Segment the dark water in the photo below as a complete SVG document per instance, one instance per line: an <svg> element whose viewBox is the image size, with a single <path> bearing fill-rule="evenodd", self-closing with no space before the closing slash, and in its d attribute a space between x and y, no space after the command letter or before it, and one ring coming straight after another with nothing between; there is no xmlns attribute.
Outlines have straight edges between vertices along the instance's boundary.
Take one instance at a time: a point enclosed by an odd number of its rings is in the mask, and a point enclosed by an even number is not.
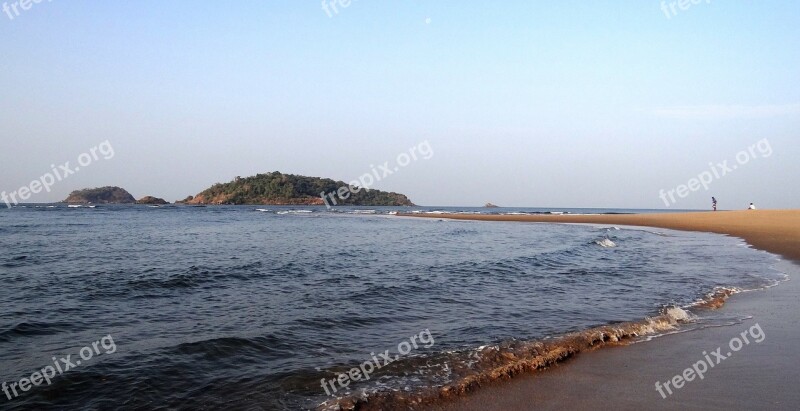
<svg viewBox="0 0 800 411"><path fill-rule="evenodd" d="M32 207L0 210L0 381L16 382L70 354L74 363L83 348L96 343L90 360L45 382L10 400L0 392L0 409L312 409L329 398L320 383L389 350L394 358L401 343L417 338L417 348L374 373L371 380L350 385L347 390L412 390L449 382L451 369L469 367L472 352L479 346L507 341L540 339L611 322L636 320L658 313L663 306L691 304L719 285L753 289L776 281L781 275L769 268L775 257L744 246L739 240L715 235L654 230L616 230L603 227L508 223L462 222L401 218L385 214L396 209L339 209L248 206L195 208L128 206L68 209L61 205L56 208ZM611 249L597 244L607 237L617 245ZM491 212L540 212L545 210L499 210Z"/></svg>

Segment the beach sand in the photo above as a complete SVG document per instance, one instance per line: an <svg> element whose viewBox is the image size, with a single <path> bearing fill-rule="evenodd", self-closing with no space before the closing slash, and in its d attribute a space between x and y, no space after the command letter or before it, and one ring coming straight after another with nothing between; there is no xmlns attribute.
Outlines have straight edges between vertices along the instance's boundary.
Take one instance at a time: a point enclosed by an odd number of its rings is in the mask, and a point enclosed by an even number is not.
<svg viewBox="0 0 800 411"><path fill-rule="evenodd" d="M610 408L626 410L658 410L759 409L800 410L800 390L793 386L800 377L800 281L800 210L757 210L748 211L620 215L412 215L416 217L449 218L465 220L600 224L657 227L669 229L720 233L742 238L755 247L783 256L785 260L776 267L789 275L791 280L773 288L734 295L718 312L739 318L749 316L753 318L731 326L708 328L656 338L652 341L585 352L544 372L526 374L510 380L484 386L467 396L442 405L432 406L429 410L545 410ZM766 335L762 342L748 344L708 371L702 380L696 378L664 399L655 388L655 381L666 382L704 358L703 352L711 352L722 346L724 355L730 352L729 342L757 323Z"/></svg>

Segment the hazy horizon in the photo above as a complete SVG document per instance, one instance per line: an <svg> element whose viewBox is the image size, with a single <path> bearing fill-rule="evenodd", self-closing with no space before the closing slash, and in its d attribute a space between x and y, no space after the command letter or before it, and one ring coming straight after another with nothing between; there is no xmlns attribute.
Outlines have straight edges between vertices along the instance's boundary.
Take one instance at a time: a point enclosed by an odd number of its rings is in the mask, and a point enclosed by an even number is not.
<svg viewBox="0 0 800 411"><path fill-rule="evenodd" d="M488 202L502 206L531 207L709 209L714 195L721 209L743 209L752 201L760 208L800 208L800 192L789 187L800 172L800 87L797 82L800 71L800 3L785 1L750 3L700 2L670 15L668 2L510 2L498 4L445 1L435 3L354 1L326 12L319 1L284 1L268 2L245 1L234 4L142 1L137 3L45 2L0 11L0 154L4 169L0 192L14 192L68 161L74 166L80 155L107 141L115 154L106 160L102 155L73 175L23 202L58 202L77 189L119 185L137 198L150 195L173 201L196 194L215 183L271 171L352 181L427 140L435 155L409 163L372 187L403 193L417 204L436 206L480 206ZM713 174L709 185L677 198L677 187ZM677 199L667 207L660 190ZM730 170L723 176L719 164L727 161Z"/></svg>

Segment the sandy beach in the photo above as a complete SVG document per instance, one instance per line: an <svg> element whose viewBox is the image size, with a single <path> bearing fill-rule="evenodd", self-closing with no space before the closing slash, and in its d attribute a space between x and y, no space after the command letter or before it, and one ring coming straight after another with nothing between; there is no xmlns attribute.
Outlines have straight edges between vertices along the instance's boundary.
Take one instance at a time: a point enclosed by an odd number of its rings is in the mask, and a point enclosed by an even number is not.
<svg viewBox="0 0 800 411"><path fill-rule="evenodd" d="M800 348L796 343L800 338L800 320L796 314L800 309L800 285L796 280L800 274L800 210L759 210L753 211L703 212L662 214L610 215L412 215L418 217L489 221L600 224L655 227L678 230L710 232L740 237L753 246L785 257L776 268L788 274L791 280L772 288L733 295L719 313L739 317L752 317L742 323L664 336L648 342L581 353L574 358L542 372L528 373L513 379L482 387L469 395L448 404L433 406L430 410L537 410L614 408L619 409L765 409L792 410L800 408L800 391L787 388L786 383L800 380ZM718 347L727 348L730 341L757 324L763 329L765 338L761 343L749 345L712 369L702 380L696 378L664 398L656 389L655 383L667 381L678 375Z"/></svg>

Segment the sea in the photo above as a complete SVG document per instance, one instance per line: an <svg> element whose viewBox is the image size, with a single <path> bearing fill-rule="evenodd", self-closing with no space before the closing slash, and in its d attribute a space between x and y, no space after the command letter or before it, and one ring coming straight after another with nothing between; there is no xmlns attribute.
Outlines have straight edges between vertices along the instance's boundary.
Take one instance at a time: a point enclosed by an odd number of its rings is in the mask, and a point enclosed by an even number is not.
<svg viewBox="0 0 800 411"><path fill-rule="evenodd" d="M787 276L773 268L779 258L728 236L635 227L468 221L408 217L399 214L485 213L510 214L577 214L648 213L656 210L537 208L399 207L190 206L107 205L72 207L62 204L32 204L0 209L0 329L0 410L312 410L413 408L479 381L554 347L566 336L600 332L599 342L611 339L632 343L661 334L736 323L745 318L725 317L703 306L717 296L778 285ZM639 325L635 333L613 334L631 324ZM668 327L648 327L657 319Z"/></svg>

